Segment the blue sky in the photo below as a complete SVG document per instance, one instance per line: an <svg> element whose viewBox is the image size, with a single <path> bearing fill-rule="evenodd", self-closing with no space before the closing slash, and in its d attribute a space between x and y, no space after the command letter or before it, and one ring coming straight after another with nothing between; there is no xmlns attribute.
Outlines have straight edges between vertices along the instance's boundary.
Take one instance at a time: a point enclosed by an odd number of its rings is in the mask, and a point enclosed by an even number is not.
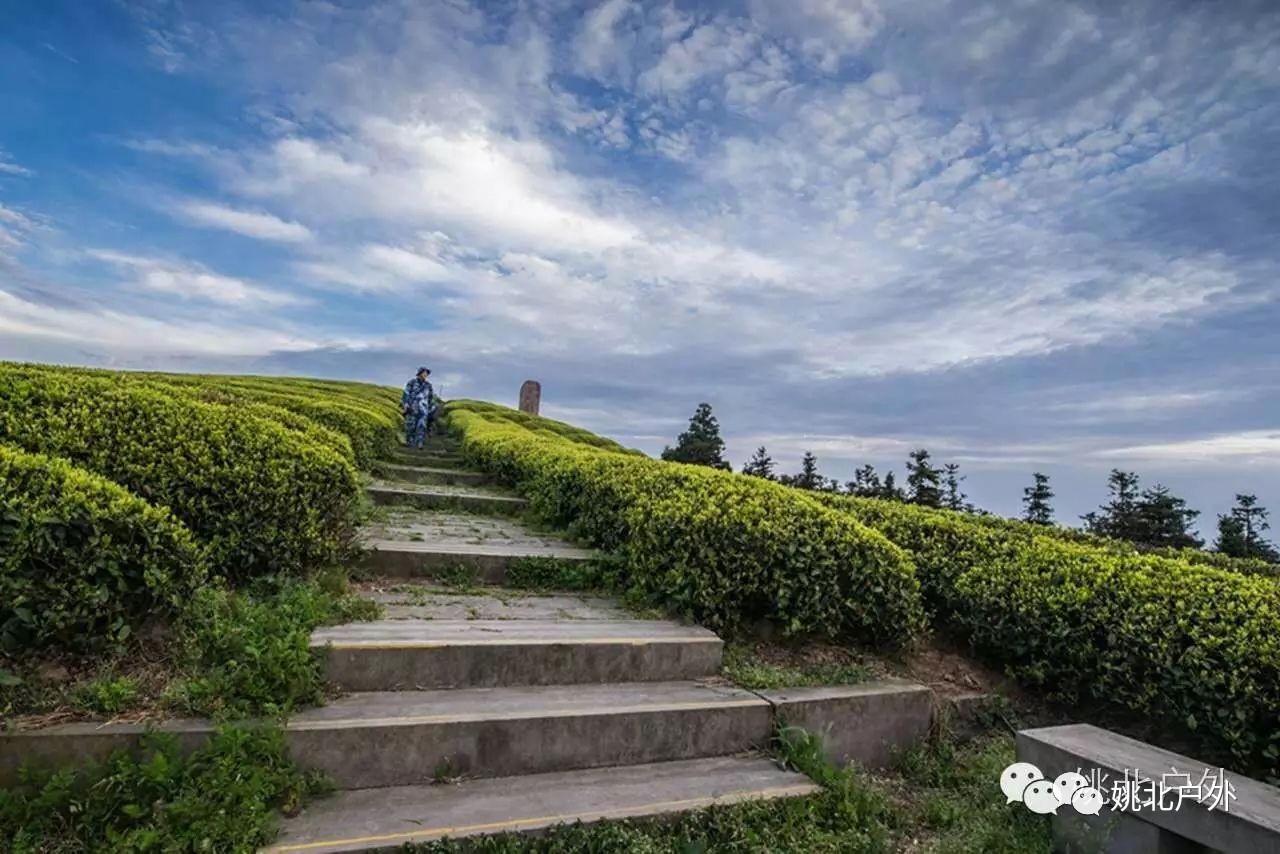
<svg viewBox="0 0 1280 854"><path fill-rule="evenodd" d="M542 380L546 411L654 452L675 435L699 400L714 404L737 464L763 443L790 469L811 448L827 474L847 478L858 464L898 465L916 445L961 465L973 500L1012 514L1033 469L1051 474L1065 521L1103 501L1108 468L1127 467L1183 493L1211 521L1237 491L1254 491L1280 511L1280 246L1280 9L1266 3L813 0L688 3L147 2L6 3L0 42L0 357L129 367L321 374L400 384L420 361L433 365L444 393L512 401L526 376Z"/></svg>

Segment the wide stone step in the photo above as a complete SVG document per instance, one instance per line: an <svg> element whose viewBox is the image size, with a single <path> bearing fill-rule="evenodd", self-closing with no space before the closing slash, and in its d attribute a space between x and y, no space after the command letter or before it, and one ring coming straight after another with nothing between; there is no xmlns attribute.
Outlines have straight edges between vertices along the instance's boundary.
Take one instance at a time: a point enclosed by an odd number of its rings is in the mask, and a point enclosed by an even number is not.
<svg viewBox="0 0 1280 854"><path fill-rule="evenodd" d="M461 466L464 462L462 454L455 450L427 449L420 450L405 448L399 448L391 453L391 461L409 465L426 465Z"/></svg>
<svg viewBox="0 0 1280 854"><path fill-rule="evenodd" d="M409 786L345 791L310 805L300 814L284 822L277 843L263 850L267 854L400 851L407 844L494 834L538 832L557 825L613 819L651 818L723 804L809 795L820 789L802 775L782 770L770 759L746 756L699 759L470 781L450 786Z"/></svg>
<svg viewBox="0 0 1280 854"><path fill-rule="evenodd" d="M710 682L669 682L354 693L293 716L284 726L289 755L300 767L327 773L338 789L415 785L452 777L496 777L735 754L767 745L772 733L771 704L749 691ZM204 720L171 720L150 724L85 722L63 724L0 736L0 785L11 785L24 763L47 769L79 765L103 759L116 750L136 748L148 728L176 734L180 747L189 751L209 737L214 725Z"/></svg>
<svg viewBox="0 0 1280 854"><path fill-rule="evenodd" d="M514 565L532 558L574 561L588 560L598 557L593 551L567 546L520 545L451 543L370 539L365 541L366 550L362 564L367 571L390 577L440 577L462 570L473 574L478 582L499 585L505 583L508 570Z"/></svg>
<svg viewBox="0 0 1280 854"><path fill-rule="evenodd" d="M661 620L473 620L393 619L321 628L313 633L311 645L322 654L328 678L346 691L375 691L459 687L483 687L643 681L660 682L715 676L721 665L722 641L709 630Z"/></svg>
<svg viewBox="0 0 1280 854"><path fill-rule="evenodd" d="M356 693L299 714L286 725L290 753L302 766L328 773L339 789L421 784L444 776L493 777L732 754L766 744L773 730L769 702L743 689L697 682L675 682L492 688Z"/></svg>
<svg viewBox="0 0 1280 854"><path fill-rule="evenodd" d="M380 505L399 505L415 507L421 509L462 509L476 512L519 513L527 507L528 502L521 497L486 491L479 487L420 487L379 482L369 486L367 492L374 503Z"/></svg>
<svg viewBox="0 0 1280 854"><path fill-rule="evenodd" d="M604 597L564 592L545 594L494 587L482 593L460 593L454 588L437 587L426 583L396 583L381 579L376 581L361 582L358 588L361 596L381 604L387 619L472 620L526 620L541 621L554 620L615 621L633 619L632 615L614 600Z"/></svg>
<svg viewBox="0 0 1280 854"><path fill-rule="evenodd" d="M455 468L389 463L379 463L377 467L378 473L385 479L420 484L455 485L484 485L492 482L492 477L482 472L468 471Z"/></svg>

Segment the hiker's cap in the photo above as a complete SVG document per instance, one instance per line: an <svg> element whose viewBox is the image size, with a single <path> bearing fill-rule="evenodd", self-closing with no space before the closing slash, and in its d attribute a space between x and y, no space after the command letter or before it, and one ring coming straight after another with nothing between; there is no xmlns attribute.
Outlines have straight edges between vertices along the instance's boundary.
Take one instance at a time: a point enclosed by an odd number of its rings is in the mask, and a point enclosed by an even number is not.
<svg viewBox="0 0 1280 854"><path fill-rule="evenodd" d="M430 369L424 366L420 366L417 371L418 374L426 373L428 374L430 373Z"/></svg>

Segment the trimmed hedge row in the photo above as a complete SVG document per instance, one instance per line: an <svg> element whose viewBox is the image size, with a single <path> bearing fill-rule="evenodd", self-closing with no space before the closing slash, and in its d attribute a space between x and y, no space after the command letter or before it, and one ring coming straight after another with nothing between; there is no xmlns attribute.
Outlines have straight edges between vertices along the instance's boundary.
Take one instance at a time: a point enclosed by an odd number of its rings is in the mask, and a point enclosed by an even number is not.
<svg viewBox="0 0 1280 854"><path fill-rule="evenodd" d="M354 468L333 446L308 439L308 435L240 407L211 404L146 383L123 382L87 372L0 365L0 439L31 451L66 457L74 464L110 478L151 503L169 508L207 548L211 567L234 582L266 573L295 571L336 561L350 539L357 480Z"/></svg>
<svg viewBox="0 0 1280 854"><path fill-rule="evenodd" d="M636 455L644 456L641 452L626 448L613 440L594 434L584 429L559 421L483 401L460 400L451 403L451 406L482 414L491 419L511 423L536 432L558 436L579 444Z"/></svg>
<svg viewBox="0 0 1280 854"><path fill-rule="evenodd" d="M628 583L713 627L730 631L769 619L791 634L808 633L855 638L890 647L909 644L925 624L918 585L908 556L880 535L848 517L775 484L703 468L651 460L647 457L608 451L516 425L517 418L494 418L493 406L454 401L448 408L448 426L460 436L468 459L518 484L537 512L553 522L566 525L594 545L621 554Z"/></svg>
<svg viewBox="0 0 1280 854"><path fill-rule="evenodd" d="M824 502L844 509L912 554L927 601L942 623L961 631L979 652L1002 662L1019 679L1066 696L1123 708L1181 731L1190 731L1216 752L1231 755L1248 770L1280 777L1280 587L1274 579L1248 576L1160 556L1121 553L1048 536L1016 535L958 514L871 499L827 496Z"/></svg>
<svg viewBox="0 0 1280 854"><path fill-rule="evenodd" d="M255 403L271 406L306 418L318 428L326 428L347 437L347 449L358 466L366 467L381 457L396 443L402 424L399 415L398 394L394 390L377 386L290 378L155 373L119 375L177 387L208 401L242 405Z"/></svg>
<svg viewBox="0 0 1280 854"><path fill-rule="evenodd" d="M248 409L264 407L255 411L296 431L306 433L309 439L330 445L358 465L366 467L396 443L402 425L399 415L398 392L391 388L365 384L286 377L269 377L116 371L79 367L70 368L36 364L9 364L7 368L59 376L85 376L154 389L167 394L182 394L208 402Z"/></svg>
<svg viewBox="0 0 1280 854"><path fill-rule="evenodd" d="M86 651L107 642L122 642L147 618L173 613L203 582L207 573L203 556L190 532L166 510L152 506L115 483L73 467L68 462L0 445L0 653L10 653L53 646Z"/></svg>

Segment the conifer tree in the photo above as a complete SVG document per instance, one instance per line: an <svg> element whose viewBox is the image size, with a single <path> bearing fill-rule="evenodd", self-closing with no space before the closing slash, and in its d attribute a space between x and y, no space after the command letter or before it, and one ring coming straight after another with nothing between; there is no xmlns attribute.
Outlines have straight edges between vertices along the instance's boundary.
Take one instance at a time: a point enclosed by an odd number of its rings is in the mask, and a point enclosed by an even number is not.
<svg viewBox="0 0 1280 854"><path fill-rule="evenodd" d="M811 451L806 451L802 458L802 468L800 474L784 477L783 482L795 487L808 490L821 490L826 486L827 480L818 473L816 457Z"/></svg>
<svg viewBox="0 0 1280 854"><path fill-rule="evenodd" d="M851 494L863 497L882 497L883 486L874 466L868 464L856 469L853 480L846 483L846 490Z"/></svg>
<svg viewBox="0 0 1280 854"><path fill-rule="evenodd" d="M1034 524L1047 525L1052 524L1053 509L1050 503L1055 494L1050 487L1048 476L1036 471L1033 475L1034 482L1033 486L1025 488L1023 500L1024 506L1023 520Z"/></svg>
<svg viewBox="0 0 1280 854"><path fill-rule="evenodd" d="M878 497L886 500L901 501L906 501L907 498L902 489L896 486L894 473L891 471L886 473Z"/></svg>
<svg viewBox="0 0 1280 854"><path fill-rule="evenodd" d="M775 463L769 455L765 446L761 445L756 451L753 457L743 466L742 473L748 475L771 480L775 479L774 470Z"/></svg>
<svg viewBox="0 0 1280 854"><path fill-rule="evenodd" d="M942 471L932 465L929 452L922 448L911 453L907 464L908 474L907 480L908 486L907 496L909 502L930 507L940 507L942 502L940 483Z"/></svg>
<svg viewBox="0 0 1280 854"><path fill-rule="evenodd" d="M1133 540L1141 546L1149 548L1199 548L1204 542L1194 534L1191 527L1200 512L1188 508L1185 500L1172 494L1166 486L1158 485L1143 491L1138 507L1138 517L1140 521L1140 534Z"/></svg>
<svg viewBox="0 0 1280 854"><path fill-rule="evenodd" d="M1229 514L1219 516L1218 526L1219 532L1215 550L1233 557L1256 558L1275 563L1280 562L1280 551L1263 537L1263 532L1269 529L1268 510L1258 504L1256 494L1236 494L1236 503Z"/></svg>
<svg viewBox="0 0 1280 854"><path fill-rule="evenodd" d="M1142 535L1142 525L1138 512L1139 495L1138 491L1139 479L1135 473L1114 469L1109 473L1108 484L1112 499L1095 511L1082 516L1086 530L1097 535L1123 539L1136 542Z"/></svg>
<svg viewBox="0 0 1280 854"><path fill-rule="evenodd" d="M680 435L674 448L665 447L660 457L664 460L707 466L722 469L729 469L730 465L723 457L724 442L720 435L719 425L712 412L711 406L705 402L699 404L689 423L688 429Z"/></svg>
<svg viewBox="0 0 1280 854"><path fill-rule="evenodd" d="M949 463L944 466L942 501L943 506L949 509L959 511L972 511L973 507L967 501L967 497L960 489L960 482L964 480L965 476L959 475L959 465L954 463Z"/></svg>

